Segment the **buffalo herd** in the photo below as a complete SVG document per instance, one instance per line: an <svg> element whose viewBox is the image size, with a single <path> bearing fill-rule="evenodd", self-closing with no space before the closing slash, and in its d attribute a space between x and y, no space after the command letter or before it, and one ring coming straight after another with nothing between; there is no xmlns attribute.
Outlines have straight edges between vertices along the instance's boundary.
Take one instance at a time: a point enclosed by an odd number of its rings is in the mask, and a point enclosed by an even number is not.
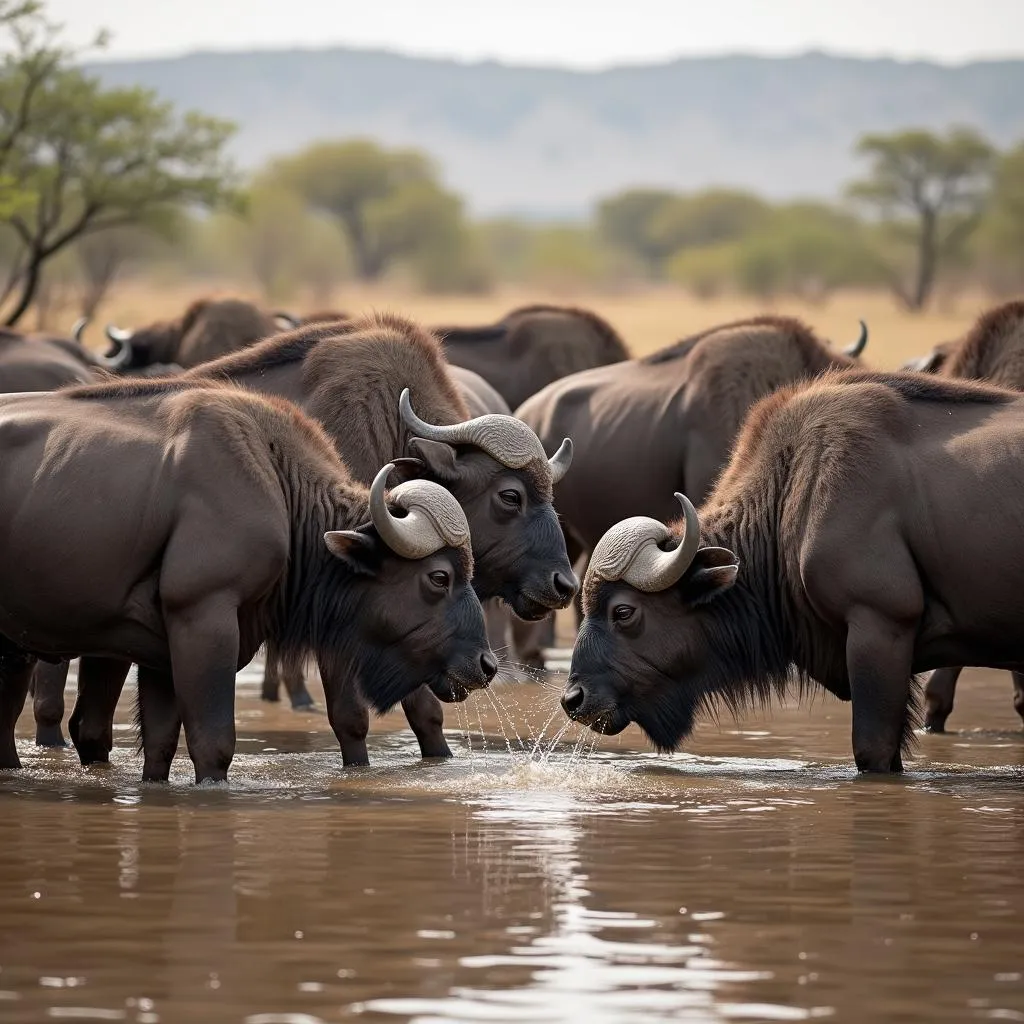
<svg viewBox="0 0 1024 1024"><path fill-rule="evenodd" d="M1014 497L1024 478L1024 302L1008 302L984 314L963 339L943 342L896 373L873 372L862 363L869 330L842 348L792 318L766 315L710 328L637 359L609 323L587 310L547 305L522 306L491 325L424 327L397 315L323 311L299 319L233 299L202 299L176 319L131 329L107 325L103 353L85 347L86 320L64 336L0 330L0 769L20 767L14 726L31 692L38 745L62 746L67 663L79 658L77 698L67 727L83 765L109 761L116 705L132 664L138 669L137 713L145 781L166 781L183 727L197 782L226 779L235 744L234 686L237 670L265 650L264 700L277 700L282 685L295 709L311 707L306 668L315 662L345 765L366 764L369 715L401 704L424 757L446 757L442 704L463 701L495 679L509 624L517 661L540 666L553 638L553 612L575 604L578 632L561 704L568 717L604 735L636 723L659 750L676 750L701 715L761 705L791 688L822 687L852 705L854 759L861 772L898 772L920 708L916 674L930 672L924 695L926 729L944 730L962 665L1010 670L1015 708L1024 718L1024 646L1016 581L1024 569L1024 515Z"/></svg>

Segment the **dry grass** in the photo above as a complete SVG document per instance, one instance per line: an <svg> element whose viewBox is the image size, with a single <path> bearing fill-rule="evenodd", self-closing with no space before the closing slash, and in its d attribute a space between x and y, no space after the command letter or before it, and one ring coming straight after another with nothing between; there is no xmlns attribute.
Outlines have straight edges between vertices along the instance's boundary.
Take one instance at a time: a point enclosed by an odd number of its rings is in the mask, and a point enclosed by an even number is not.
<svg viewBox="0 0 1024 1024"><path fill-rule="evenodd" d="M338 292L332 305L349 313L387 309L406 314L429 325L486 323L522 303L544 301L585 306L602 314L617 328L633 352L642 356L706 326L767 312L797 316L812 326L820 335L844 346L858 335L858 319L864 318L871 332L867 356L870 366L890 369L961 333L991 301L980 295L963 296L953 308L914 316L902 310L884 293L842 293L819 305L787 300L769 306L740 296L701 301L677 289L653 289L620 294L560 294L556 297L506 288L485 296L433 296L385 289L350 286ZM127 283L112 296L102 316L130 326L178 314L201 290L196 285L160 287L154 284ZM246 289L217 286L209 293L243 295L259 302L259 297ZM287 307L294 313L312 311L313 303L296 302ZM99 345L98 332L91 331L86 340Z"/></svg>

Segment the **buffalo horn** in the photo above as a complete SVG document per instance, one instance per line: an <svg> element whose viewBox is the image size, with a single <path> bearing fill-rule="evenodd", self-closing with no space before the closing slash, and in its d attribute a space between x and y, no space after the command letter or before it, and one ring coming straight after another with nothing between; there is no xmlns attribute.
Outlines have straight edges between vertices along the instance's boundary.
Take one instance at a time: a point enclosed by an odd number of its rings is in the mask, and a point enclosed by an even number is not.
<svg viewBox="0 0 1024 1024"><path fill-rule="evenodd" d="M82 336L89 321L89 317L83 316L76 320L71 329L71 337L77 344L82 344Z"/></svg>
<svg viewBox="0 0 1024 1024"><path fill-rule="evenodd" d="M291 330L298 328L301 325L299 319L289 313L282 311L278 311L273 314L274 320L287 325L286 329Z"/></svg>
<svg viewBox="0 0 1024 1024"><path fill-rule="evenodd" d="M131 341L132 333L108 324L105 330L106 336L113 346L112 350L105 354L99 354L95 356L96 361L107 370L116 371L122 369L130 363L133 353Z"/></svg>
<svg viewBox="0 0 1024 1024"><path fill-rule="evenodd" d="M468 523L461 507L449 491L432 482L418 479L401 484L391 491L391 501L408 512L402 519L392 515L385 499L387 479L395 467L392 462L380 469L371 486L369 506L371 521L385 544L399 556L409 559L421 559L445 547L457 547L468 545L470 538Z"/></svg>
<svg viewBox="0 0 1024 1024"><path fill-rule="evenodd" d="M620 522L607 531L595 547L587 572L607 581L621 580L642 592L657 592L667 590L680 580L692 563L700 544L699 517L692 504L683 494L676 492L675 496L682 508L684 517L684 531L680 543L674 550L665 551L659 546L671 537L671 532L662 522L646 517L633 517Z"/></svg>
<svg viewBox="0 0 1024 1024"><path fill-rule="evenodd" d="M854 358L859 357L865 348L868 338L868 329L864 320L859 320L861 332L857 341L843 351L845 355Z"/></svg>
<svg viewBox="0 0 1024 1024"><path fill-rule="evenodd" d="M924 356L912 360L902 365L901 370L925 373L933 373L937 371L944 361L944 353L934 349L932 352Z"/></svg>
<svg viewBox="0 0 1024 1024"><path fill-rule="evenodd" d="M400 395L400 416L413 435L426 439L451 444L469 444L480 448L504 466L514 469L519 469L538 460L548 465L547 456L537 435L521 420L505 414L491 413L462 422L443 426L426 423L417 416L411 406L409 389L405 388ZM567 451L564 443L555 457L560 473L564 474L571 459L571 444Z"/></svg>
<svg viewBox="0 0 1024 1024"><path fill-rule="evenodd" d="M552 482L556 485L564 477L571 464L573 456L573 445L570 438L565 438L556 452L548 461L551 472Z"/></svg>
<svg viewBox="0 0 1024 1024"><path fill-rule="evenodd" d="M111 324L108 324L105 329L105 333L108 339L114 343L127 342L131 340L133 332L121 328Z"/></svg>

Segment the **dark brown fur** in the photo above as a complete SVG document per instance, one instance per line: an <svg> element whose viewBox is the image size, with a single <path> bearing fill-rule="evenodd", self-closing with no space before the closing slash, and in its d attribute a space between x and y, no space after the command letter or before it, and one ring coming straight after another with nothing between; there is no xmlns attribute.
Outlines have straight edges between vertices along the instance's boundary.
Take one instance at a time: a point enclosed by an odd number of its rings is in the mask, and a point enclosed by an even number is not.
<svg viewBox="0 0 1024 1024"><path fill-rule="evenodd" d="M1018 665L1022 662L1016 580L1024 557L1014 543L1019 524L1014 508L1000 505L984 522L984 537L973 529L993 485L1014 492L1024 478L1012 453L1024 435L1024 402L1014 392L916 374L874 374L846 369L780 390L755 405L738 439L730 463L700 513L702 547L685 576L670 590L646 596L624 584L588 579L584 594L585 622L567 693L575 716L619 729L630 719L638 721L660 747L671 748L691 730L695 714L723 703L732 709L765 702L784 689L794 672L805 686L813 680L854 705L854 752L861 770L899 770L917 710L916 690L906 682L911 673L937 667L970 649L980 665ZM629 640L605 625L610 601L644 607L646 630ZM714 567L739 564L738 575L711 578ZM615 699L608 680L618 678L626 689ZM680 539L683 525L677 520L669 529Z"/></svg>
<svg viewBox="0 0 1024 1024"><path fill-rule="evenodd" d="M1005 303L983 314L961 341L953 346L940 371L946 377L971 379L990 382L995 385L1024 391L1024 300Z"/></svg>
<svg viewBox="0 0 1024 1024"><path fill-rule="evenodd" d="M315 323L276 336L240 352L233 353L188 372L186 380L227 378L259 390L259 376L272 368L301 364L301 392L287 395L327 428L354 477L369 483L381 465L405 451L406 433L397 414L399 396L403 388L410 385L416 413L431 423L452 424L470 417L461 393L449 377L440 344L434 336L408 319L389 313L376 313L340 324Z"/></svg>
<svg viewBox="0 0 1024 1024"><path fill-rule="evenodd" d="M235 299L202 298L192 303L181 316L172 320L157 322L134 331L131 337L133 355L127 369L138 369L155 363L174 364L189 368L250 345L277 333L280 329L273 317L248 302Z"/></svg>
<svg viewBox="0 0 1024 1024"><path fill-rule="evenodd" d="M83 348L70 339L42 334L25 334L9 328L0 328L0 393L53 390L68 385L87 383L100 375L99 365Z"/></svg>
<svg viewBox="0 0 1024 1024"><path fill-rule="evenodd" d="M631 515L642 514L658 518L672 514L672 493L679 489L699 503L710 491L751 405L773 390L833 368L853 368L860 364L824 343L803 322L787 317L761 316L707 329L647 358L594 369L553 383L518 409L516 414L532 427L549 450L564 436L572 437L577 450L572 470L557 490L559 512L585 550L589 550L611 525Z"/></svg>
<svg viewBox="0 0 1024 1024"><path fill-rule="evenodd" d="M495 324L473 327L443 327L434 329L444 342L446 357L454 364L476 372L491 384L513 409L551 382L589 368L618 362L630 358L625 344L611 325L592 311L577 308L538 304L516 308Z"/></svg>
<svg viewBox="0 0 1024 1024"><path fill-rule="evenodd" d="M395 583L404 580L417 588L418 563L390 556L370 531L343 568L323 542L326 531L352 529L367 522L367 489L353 481L321 426L282 398L260 396L219 380L124 380L31 399L11 399L0 415L0 437L6 444L2 486L12 498L29 491L40 510L29 526L10 511L22 505L8 502L4 533L6 577L0 578L0 622L25 653L64 657L80 654L139 663L169 679L170 657L174 665L174 686L186 723L216 706L217 729L224 725L237 665L205 666L174 641L224 635L216 651L232 651L230 637L236 633L238 664L246 664L263 642L289 667L315 653L327 686L355 675L365 679L367 696L380 711L415 691L411 661L421 656L433 683L436 660L429 637L405 642L408 630L435 620L419 618L405 628L401 609L390 608ZM465 548L443 556L459 569L450 611L471 630L464 650L450 620L435 640L476 668L484 627L479 605L469 588L473 560ZM189 745L199 779L223 777L234 741L224 732L208 750ZM107 498L101 507L88 506L70 531L66 501L76 472ZM367 600L386 608L388 641L354 626L376 616ZM8 768L18 763L11 735L0 736L0 758ZM38 546L30 530L51 531L55 549ZM353 698L335 685L332 707L347 707ZM375 592L365 581L380 571L391 582ZM112 445L126 461L114 467L104 451ZM126 538L111 556L98 560L97 551L115 549L110 538ZM219 670L217 696L207 690L212 670ZM167 777L164 768L147 770L147 777ZM118 504L108 501L113 487L124 497ZM177 614L190 624L183 633ZM8 722L9 703L0 713Z"/></svg>

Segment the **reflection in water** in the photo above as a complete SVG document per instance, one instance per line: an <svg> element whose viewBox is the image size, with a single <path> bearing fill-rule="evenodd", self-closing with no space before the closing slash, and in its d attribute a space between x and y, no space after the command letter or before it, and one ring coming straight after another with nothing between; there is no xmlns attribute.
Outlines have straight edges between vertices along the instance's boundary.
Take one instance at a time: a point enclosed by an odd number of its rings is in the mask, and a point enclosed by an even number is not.
<svg viewBox="0 0 1024 1024"><path fill-rule="evenodd" d="M486 739L452 737L460 756L446 764L420 764L414 739L389 717L372 737L374 767L345 771L323 718L262 706L245 690L239 701L240 743L230 787L196 789L182 758L168 787L141 787L130 729L119 729L112 768L83 773L71 752L36 751L28 721L21 722L23 772L0 777L0 914L0 1021L117 1020L140 1022L231 1021L266 1024L342 1021L734 1021L800 1020L913 1021L1024 1020L1021 914L1024 910L1024 735L1018 734L1000 676L979 674L963 683L957 713L967 732L923 738L906 779L857 779L850 766L848 709L830 701L700 733L687 754L652 756L636 736L601 741L589 758L572 730L546 761L506 740L489 704L480 708ZM513 718L503 732L532 738L547 715L540 689L523 685L500 693Z"/></svg>

